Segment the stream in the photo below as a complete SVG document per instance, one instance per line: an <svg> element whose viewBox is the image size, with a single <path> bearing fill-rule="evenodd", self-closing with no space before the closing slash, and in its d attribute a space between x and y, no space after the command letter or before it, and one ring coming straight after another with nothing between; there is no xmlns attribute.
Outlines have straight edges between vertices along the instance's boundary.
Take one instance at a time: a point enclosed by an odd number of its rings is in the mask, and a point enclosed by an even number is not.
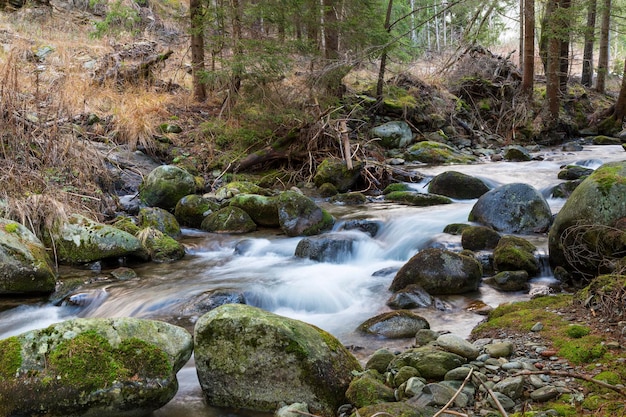
<svg viewBox="0 0 626 417"><path fill-rule="evenodd" d="M352 251L330 264L293 257L300 238L288 238L274 230L262 230L246 235L219 235L184 228L182 240L186 248L186 256L180 261L169 264L146 263L132 266L138 278L122 281L104 279L106 271L64 267L59 271L62 278L77 277L91 282L75 297L82 297L83 302L56 305L46 300L0 300L0 339L76 317L115 317L128 316L163 320L183 326L192 331L193 324L202 313L195 305L205 295L216 290L242 294L248 304L316 325L332 333L362 361L379 347L402 349L410 346L413 341L405 339L392 341L358 334L353 330L364 320L390 309L385 304L391 293L387 290L397 270L420 249L431 246L461 250L460 237L441 233L446 224L465 222L476 200L460 200L448 205L417 207L386 203L381 200L362 206L340 206L317 202L337 218L336 230L348 219L365 219L377 221L382 226L375 238L359 231L338 231L352 234L357 242ZM555 149L536 153L544 159L525 162L487 162L475 165L419 166L414 168L427 178L421 183L411 186L423 192L432 176L451 170L479 177L491 186L517 182L528 183L548 196L552 187L561 182L557 177L560 166L577 163L594 169L606 162L626 159L622 146L587 146L580 152L565 152ZM503 293L483 285L474 293L439 298L446 309L420 309L415 311L426 318L435 331L449 331L465 338L484 317L467 310L471 302L481 301L492 307L505 302L529 299L529 293ZM237 410L225 410L206 406L197 380L193 358L179 373L180 390L172 402L153 413L154 417L246 416L260 414ZM555 282L547 263L547 235L524 236L535 244L545 266L540 275L531 281L531 290ZM566 200L547 198L554 215Z"/></svg>

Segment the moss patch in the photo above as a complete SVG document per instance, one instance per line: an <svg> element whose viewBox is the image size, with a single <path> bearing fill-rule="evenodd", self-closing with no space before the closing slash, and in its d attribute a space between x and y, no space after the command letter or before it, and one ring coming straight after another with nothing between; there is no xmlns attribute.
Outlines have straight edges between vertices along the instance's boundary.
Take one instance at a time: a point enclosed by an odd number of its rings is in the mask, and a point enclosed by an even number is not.
<svg viewBox="0 0 626 417"><path fill-rule="evenodd" d="M10 337L0 341L0 381L14 378L16 373L20 366L22 361L20 343L16 337Z"/></svg>

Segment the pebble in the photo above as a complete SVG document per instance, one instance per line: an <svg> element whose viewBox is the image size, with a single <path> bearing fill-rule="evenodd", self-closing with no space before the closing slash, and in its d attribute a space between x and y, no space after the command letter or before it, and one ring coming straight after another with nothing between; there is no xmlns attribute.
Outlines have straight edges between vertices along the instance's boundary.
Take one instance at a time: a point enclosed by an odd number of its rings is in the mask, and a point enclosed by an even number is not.
<svg viewBox="0 0 626 417"><path fill-rule="evenodd" d="M558 389L555 386L549 385L538 389L530 393L530 398L536 401L543 402L548 401L557 397L559 393Z"/></svg>
<svg viewBox="0 0 626 417"><path fill-rule="evenodd" d="M544 329L544 325L540 322L537 322L536 324L532 326L531 331L534 332L538 332Z"/></svg>

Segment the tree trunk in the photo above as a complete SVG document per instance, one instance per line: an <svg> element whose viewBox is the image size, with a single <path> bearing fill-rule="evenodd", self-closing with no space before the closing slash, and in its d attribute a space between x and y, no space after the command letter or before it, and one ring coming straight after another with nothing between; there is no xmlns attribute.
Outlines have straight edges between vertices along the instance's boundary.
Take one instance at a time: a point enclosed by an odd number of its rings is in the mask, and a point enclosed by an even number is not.
<svg viewBox="0 0 626 417"><path fill-rule="evenodd" d="M191 41L191 59L192 73L193 95L194 100L201 102L206 101L206 87L202 79L202 74L205 69L204 40L204 33L203 28L204 24L203 17L203 9L201 0L190 0Z"/></svg>
<svg viewBox="0 0 626 417"><path fill-rule="evenodd" d="M626 115L626 58L624 64L624 69L621 86L619 94L617 101L615 105L615 109L613 115L614 119L621 125L623 122Z"/></svg>
<svg viewBox="0 0 626 417"><path fill-rule="evenodd" d="M596 91L600 93L605 93L605 88L606 76L608 71L609 51L609 38L610 18L611 0L604 0L601 23L600 36L599 54L597 72Z"/></svg>
<svg viewBox="0 0 626 417"><path fill-rule="evenodd" d="M523 19L524 23L523 32L523 43L524 47L522 57L523 55L523 69L522 84L521 88L524 95L528 97L532 97L534 85L534 56L535 50L534 46L535 30L535 0L524 0L524 14Z"/></svg>
<svg viewBox="0 0 626 417"><path fill-rule="evenodd" d="M593 77L593 51L595 40L596 11L597 5L597 0L588 0L587 19L587 24L584 35L584 46L582 70L581 81L582 85L588 87L592 87Z"/></svg>
<svg viewBox="0 0 626 417"><path fill-rule="evenodd" d="M561 93L565 94L567 90L567 84L569 72L569 59L570 37L570 28L571 26L569 10L571 5L571 0L560 0L558 9L559 11L559 21L558 25L560 45L559 60L559 89Z"/></svg>
<svg viewBox="0 0 626 417"><path fill-rule="evenodd" d="M559 97L560 91L559 87L560 81L559 73L560 65L560 50L561 42L554 30L549 30L547 38L547 57L546 62L547 66L546 81L546 95L547 109L549 120L549 124L555 124L559 118L560 102ZM557 23L555 18L558 0L549 0L547 7L552 12L546 16L546 21L549 27L554 28Z"/></svg>
<svg viewBox="0 0 626 417"><path fill-rule="evenodd" d="M558 3L558 1L548 0L541 21L541 31L539 41L539 55L541 59L543 66L544 72L547 76L548 46L549 40L553 31L551 25L554 23L549 20L552 19Z"/></svg>
<svg viewBox="0 0 626 417"><path fill-rule="evenodd" d="M377 84L376 95L378 103L381 103L383 99L383 94L384 78L386 69L387 53L384 49L381 58L378 77ZM390 29L390 22L393 5L393 0L388 0L388 5L384 24L384 28L388 33Z"/></svg>
<svg viewBox="0 0 626 417"><path fill-rule="evenodd" d="M329 60L336 60L339 56L339 33L337 25L338 24L337 5L337 0L323 0L324 26L324 48L325 58Z"/></svg>
<svg viewBox="0 0 626 417"><path fill-rule="evenodd" d="M242 38L242 13L240 0L230 0L231 14L231 45L233 53L233 57L231 61L231 73L227 95L223 102L220 115L225 112L229 113L236 103L241 85L244 69L243 47L241 42Z"/></svg>
<svg viewBox="0 0 626 417"><path fill-rule="evenodd" d="M519 68L523 68L524 66L525 43L526 29L526 15L525 17L526 0L519 0L519 18L520 22L519 39Z"/></svg>

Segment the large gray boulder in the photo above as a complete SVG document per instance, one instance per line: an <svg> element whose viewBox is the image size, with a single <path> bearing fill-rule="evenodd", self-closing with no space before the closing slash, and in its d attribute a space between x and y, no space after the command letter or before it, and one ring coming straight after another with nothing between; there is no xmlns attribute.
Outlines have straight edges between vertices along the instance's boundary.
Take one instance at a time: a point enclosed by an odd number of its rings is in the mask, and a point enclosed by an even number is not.
<svg viewBox="0 0 626 417"><path fill-rule="evenodd" d="M403 148L407 146L412 142L414 135L408 123L401 121L392 121L376 126L370 130L370 136L379 139L378 143L385 148Z"/></svg>
<svg viewBox="0 0 626 417"><path fill-rule="evenodd" d="M159 207L168 210L173 210L180 199L187 195L195 193L196 189L196 185L194 177L186 171L178 167L171 165L164 165L156 168L146 177L140 188L139 198L145 204L149 206Z"/></svg>
<svg viewBox="0 0 626 417"><path fill-rule="evenodd" d="M557 215L548 237L550 263L554 267L563 266L577 279L584 278L588 280L597 275L600 264L611 258L623 257L617 253L624 250L623 225L623 219L626 215L626 161L603 164L576 188ZM567 252L574 256L566 257Z"/></svg>
<svg viewBox="0 0 626 417"><path fill-rule="evenodd" d="M351 169L349 169L344 161L337 159L324 159L317 169L313 179L316 186L320 187L324 184L329 183L333 185L339 193L344 193L350 190L356 183L360 176L362 164L358 163Z"/></svg>
<svg viewBox="0 0 626 417"><path fill-rule="evenodd" d="M432 346L418 347L420 348L409 349L396 356L389 364L388 370L394 373L405 366L409 366L418 370L420 375L424 378L431 380L437 379L442 380L447 372L451 370L459 367L467 362L467 359L458 354L442 350Z"/></svg>
<svg viewBox="0 0 626 417"><path fill-rule="evenodd" d="M279 219L276 198L255 194L239 194L232 197L229 202L230 206L238 207L246 212L258 226L267 227L279 227Z"/></svg>
<svg viewBox="0 0 626 417"><path fill-rule="evenodd" d="M338 407L345 403L345 393L352 378L352 372L361 370L359 363L333 336L314 326L242 304L227 304L210 311L199 319L195 328L195 359L199 380L208 404L220 407L243 408L260 411L275 411L281 403L307 403L312 413L327 417L334 416Z"/></svg>
<svg viewBox="0 0 626 417"><path fill-rule="evenodd" d="M56 276L53 266L44 246L38 238L28 229L19 223L6 219L0 218L0 294L51 293L55 288Z"/></svg>
<svg viewBox="0 0 626 417"><path fill-rule="evenodd" d="M121 257L135 255L143 249L139 240L131 234L111 226L94 221L76 213L63 222L59 221L52 229L46 239L46 246L54 247L58 261L72 264L80 264L113 257Z"/></svg>
<svg viewBox="0 0 626 417"><path fill-rule="evenodd" d="M278 196L277 201L278 217L281 230L288 236L293 237L302 235L307 236L318 234L323 231L331 228L334 223L334 218L327 212L315 204L313 200L295 191L285 191Z"/></svg>
<svg viewBox="0 0 626 417"><path fill-rule="evenodd" d="M207 231L217 233L226 233L235 234L248 233L256 230L257 226L248 213L236 206L227 206L208 215L201 223L201 229Z"/></svg>
<svg viewBox="0 0 626 417"><path fill-rule="evenodd" d="M399 291L412 284L420 286L431 295L445 294L459 294L477 290L482 276L482 269L479 261L472 257L437 248L428 248L414 255L397 273L390 287L390 291Z"/></svg>
<svg viewBox="0 0 626 417"><path fill-rule="evenodd" d="M398 310L390 312L386 312L371 318L362 323L358 326L357 330L363 333L381 336L387 338L412 338L419 330L426 329L430 329L430 325L426 319L408 310Z"/></svg>
<svg viewBox="0 0 626 417"><path fill-rule="evenodd" d="M446 171L434 177L429 184L427 192L442 195L456 199L474 199L478 198L489 191L489 187L480 179L469 175L454 171Z"/></svg>
<svg viewBox="0 0 626 417"><path fill-rule="evenodd" d="M295 257L306 258L322 262L334 262L338 263L344 260L351 255L355 237L344 235L346 234L330 233L317 236L305 237L299 241L294 253Z"/></svg>
<svg viewBox="0 0 626 417"><path fill-rule="evenodd" d="M162 322L132 318L99 319L75 319L55 324L45 329L34 330L0 341L0 399L0 416L25 415L119 417L145 415L163 406L173 398L178 388L176 373L190 358L193 346L191 335L183 328Z"/></svg>
<svg viewBox="0 0 626 417"><path fill-rule="evenodd" d="M524 234L529 233L538 233L547 231L552 221L552 215L548 203L538 190L530 185L522 183L511 183L491 190L480 197L470 212L468 219L490 227L499 232Z"/></svg>
<svg viewBox="0 0 626 417"><path fill-rule="evenodd" d="M180 199L176 205L174 213L175 216L180 225L196 228L200 228L201 224L205 217L220 208L219 204L212 200L206 197L194 194L191 194Z"/></svg>

